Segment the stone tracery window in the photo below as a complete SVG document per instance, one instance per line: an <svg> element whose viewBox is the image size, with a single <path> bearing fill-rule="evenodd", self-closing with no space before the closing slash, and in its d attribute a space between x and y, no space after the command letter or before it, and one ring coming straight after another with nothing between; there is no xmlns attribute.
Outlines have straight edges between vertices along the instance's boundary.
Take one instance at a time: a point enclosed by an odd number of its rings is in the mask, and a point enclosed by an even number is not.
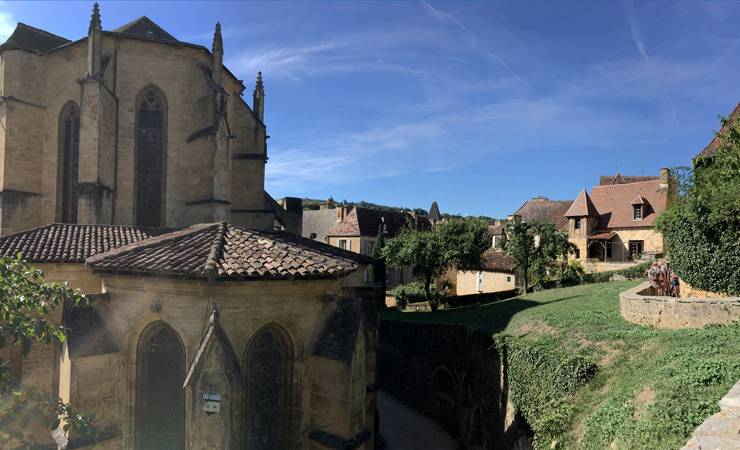
<svg viewBox="0 0 740 450"><path fill-rule="evenodd" d="M140 337L137 349L135 448L139 450L185 450L184 431L185 423L184 408L184 390L182 386L184 381L185 367L184 349L179 337L175 331L163 322L155 322L147 327Z"/></svg>
<svg viewBox="0 0 740 450"><path fill-rule="evenodd" d="M242 405L243 413L242 431L243 441L242 448L252 450L274 450L290 448L293 353L290 338L284 330L275 324L264 327L255 334L246 349L244 360L244 385Z"/></svg>
<svg viewBox="0 0 740 450"><path fill-rule="evenodd" d="M77 216L78 194L77 186L79 174L79 146L80 124L80 109L74 102L67 102L60 115L59 138L58 203L58 220L63 223L77 223Z"/></svg>
<svg viewBox="0 0 740 450"><path fill-rule="evenodd" d="M163 210L165 189L164 170L165 157L167 108L165 96L157 87L149 86L140 93L137 100L137 125L135 171L135 220L137 226L163 226Z"/></svg>

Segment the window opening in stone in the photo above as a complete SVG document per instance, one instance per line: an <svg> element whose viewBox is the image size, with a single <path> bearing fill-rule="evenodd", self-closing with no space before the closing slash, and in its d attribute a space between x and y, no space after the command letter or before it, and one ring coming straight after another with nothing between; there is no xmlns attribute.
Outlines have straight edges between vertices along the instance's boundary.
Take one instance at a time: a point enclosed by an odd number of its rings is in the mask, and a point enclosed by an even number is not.
<svg viewBox="0 0 740 450"><path fill-rule="evenodd" d="M164 96L156 89L151 87L144 90L138 100L137 131L136 178L136 225L141 226L162 226L162 209L164 189L163 171L165 138L164 132L166 117L166 107Z"/></svg>
<svg viewBox="0 0 740 450"><path fill-rule="evenodd" d="M248 346L245 358L245 376L243 406L244 410L243 433L244 444L243 448L251 450L274 450L290 448L292 380L292 368L293 360L290 339L280 327L268 325L256 334Z"/></svg>
<svg viewBox="0 0 740 450"><path fill-rule="evenodd" d="M60 163L61 167L59 172L61 185L60 190L61 208L60 221L63 223L77 223L78 192L77 188L79 173L79 146L80 124L80 110L75 104L71 103L63 110L60 120L61 131L60 140L60 148L61 152Z"/></svg>
<svg viewBox="0 0 740 450"><path fill-rule="evenodd" d="M447 370L441 368L435 372L432 385L433 394L438 398L443 401L450 404L454 404L454 380Z"/></svg>
<svg viewBox="0 0 740 450"><path fill-rule="evenodd" d="M136 421L135 430L136 450L181 450L185 449L184 432L184 391L183 387L185 362L183 347L179 337L170 327L160 321L147 327L140 338L137 351Z"/></svg>

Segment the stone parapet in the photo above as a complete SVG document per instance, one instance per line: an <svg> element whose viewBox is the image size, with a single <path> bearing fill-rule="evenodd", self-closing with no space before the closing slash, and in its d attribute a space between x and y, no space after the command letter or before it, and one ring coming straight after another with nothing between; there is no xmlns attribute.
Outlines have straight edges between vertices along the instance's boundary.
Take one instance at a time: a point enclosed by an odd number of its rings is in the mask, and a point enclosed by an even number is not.
<svg viewBox="0 0 740 450"><path fill-rule="evenodd" d="M652 293L649 283L645 282L620 294L620 307L622 316L628 321L642 325L650 325L660 328L676 329L683 328L701 328L709 324L727 324L738 320L740 315L740 298L736 297L714 298L680 298L649 295Z"/></svg>
<svg viewBox="0 0 740 450"><path fill-rule="evenodd" d="M740 436L737 431L740 427L740 380L731 389L719 403L720 408L720 412L708 418L696 429L691 438L681 450L697 450L704 449L708 450L723 449L735 449L740 448Z"/></svg>

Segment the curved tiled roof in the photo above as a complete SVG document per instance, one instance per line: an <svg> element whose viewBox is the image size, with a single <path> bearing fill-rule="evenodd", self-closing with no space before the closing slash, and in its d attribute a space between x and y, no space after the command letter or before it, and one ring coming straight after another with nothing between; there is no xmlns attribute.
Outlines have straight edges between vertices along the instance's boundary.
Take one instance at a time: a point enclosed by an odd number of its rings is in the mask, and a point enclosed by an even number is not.
<svg viewBox="0 0 740 450"><path fill-rule="evenodd" d="M667 189L661 187L660 180L605 186L593 186L590 197L600 215L596 228L601 230L611 228L637 228L652 227L657 216L666 210L668 199ZM643 198L645 206L642 220L634 220L632 200L639 196Z"/></svg>
<svg viewBox="0 0 740 450"><path fill-rule="evenodd" d="M156 274L193 277L210 277L238 279L249 278L267 279L272 278L306 278L342 276L355 271L360 265L372 262L371 258L314 241L283 231L248 230L221 222L196 225L125 246L88 258L86 263L97 271Z"/></svg>
<svg viewBox="0 0 740 450"><path fill-rule="evenodd" d="M540 222L553 222L557 229L565 229L568 224L568 220L565 214L574 202L569 200L565 201L558 200L554 201L543 198L536 198L526 202L513 214L522 217L522 222L530 222L533 220Z"/></svg>
<svg viewBox="0 0 740 450"><path fill-rule="evenodd" d="M4 255L13 256L19 253L23 253L23 258L30 262L48 262L52 263L71 262L84 262L86 258L132 243L141 241L174 230L166 228L145 228L115 225L90 225L53 223L46 226L0 237L0 253Z"/></svg>
<svg viewBox="0 0 740 450"><path fill-rule="evenodd" d="M398 235L407 222L413 223L417 229L427 230L431 228L431 224L428 218L424 217L417 217L416 224L411 213L392 211L387 211L375 209L359 207L353 207L339 226L327 234L330 236L376 236L381 225L385 224L384 229L385 236L391 238Z"/></svg>

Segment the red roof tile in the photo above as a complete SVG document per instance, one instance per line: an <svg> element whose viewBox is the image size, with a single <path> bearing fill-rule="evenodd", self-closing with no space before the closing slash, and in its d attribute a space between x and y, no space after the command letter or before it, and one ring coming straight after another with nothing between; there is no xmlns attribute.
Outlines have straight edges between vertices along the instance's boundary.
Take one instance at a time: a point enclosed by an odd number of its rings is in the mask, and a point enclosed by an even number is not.
<svg viewBox="0 0 740 450"><path fill-rule="evenodd" d="M508 256L501 252L488 252L484 252L481 257L482 261L483 269L487 271L500 272L513 272L515 266Z"/></svg>
<svg viewBox="0 0 740 450"><path fill-rule="evenodd" d="M602 232L600 233L595 233L587 237L588 240L606 240L606 242L618 234L615 232Z"/></svg>
<svg viewBox="0 0 740 450"><path fill-rule="evenodd" d="M566 228L568 224L568 220L565 214L574 202L569 200L565 201L552 201L541 197L526 202L513 214L520 216L525 223L536 219L539 222L553 222L558 230Z"/></svg>
<svg viewBox="0 0 740 450"><path fill-rule="evenodd" d="M566 217L593 217L599 215L599 211L590 198L585 189L583 189L571 206L565 214Z"/></svg>
<svg viewBox="0 0 740 450"><path fill-rule="evenodd" d="M46 226L0 237L0 253L7 256L13 256L19 253L23 253L23 258L30 262L84 262L86 258L132 243L138 242L151 237L174 231L170 228L145 228L115 225L93 225L53 223Z"/></svg>
<svg viewBox="0 0 740 450"><path fill-rule="evenodd" d="M385 237L391 238L397 236L402 228L406 225L407 221L414 222L412 215L404 212L386 211L374 209L358 207L354 207L347 215L339 226L328 233L328 236L376 236L378 232L379 227L384 224L385 233ZM417 217L417 226L422 229L430 229L431 225L429 221L426 217Z"/></svg>
<svg viewBox="0 0 740 450"><path fill-rule="evenodd" d="M666 209L667 201L667 192L660 188L660 180L605 186L593 186L590 197L600 215L596 228L598 229L619 228L652 227L657 216ZM633 207L630 202L638 195L643 197L647 202L644 208L642 220L633 220Z"/></svg>
<svg viewBox="0 0 740 450"><path fill-rule="evenodd" d="M97 271L148 273L191 277L244 278L306 278L344 275L355 271L362 264L368 264L373 260L368 257L282 231L248 230L223 223L200 224L125 246L87 259L86 263Z"/></svg>

